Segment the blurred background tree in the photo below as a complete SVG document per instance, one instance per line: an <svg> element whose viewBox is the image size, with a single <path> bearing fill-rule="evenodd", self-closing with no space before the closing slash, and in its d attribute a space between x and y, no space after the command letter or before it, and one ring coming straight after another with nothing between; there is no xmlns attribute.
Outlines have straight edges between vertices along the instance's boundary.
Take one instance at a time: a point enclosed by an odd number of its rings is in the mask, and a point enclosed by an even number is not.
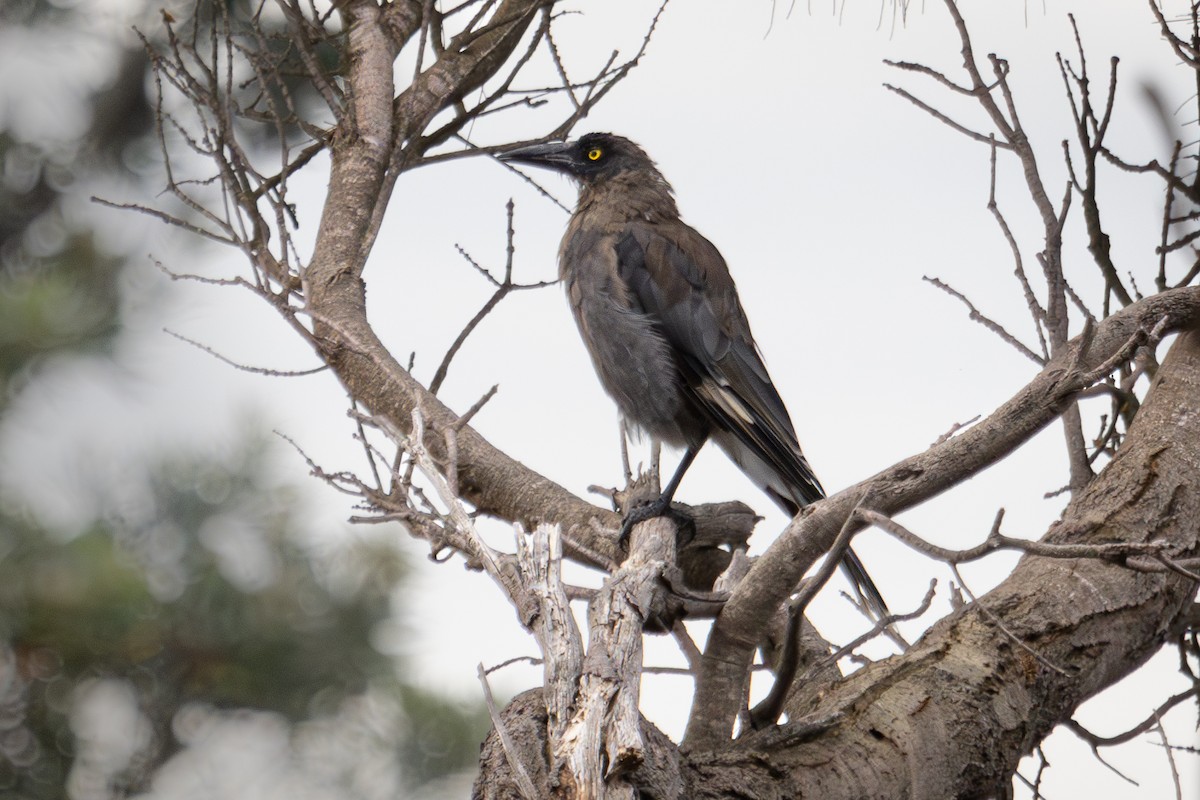
<svg viewBox="0 0 1200 800"><path fill-rule="evenodd" d="M270 456L280 445L256 439L247 429L225 446L199 452L165 440L159 452L113 479L110 465L80 454L80 496L57 498L77 521L65 531L8 487L0 487L0 796L18 798L107 798L143 793L156 797L241 796L336 797L459 796L462 784L444 776L465 772L469 782L487 722L482 709L432 695L403 679L403 623L395 614L406 565L390 537L318 530L300 489L282 484ZM129 309L160 300L171 291L168 281L129 280L132 263L143 277L148 236L130 214L128 230L114 234L87 203L88 196L162 185L154 150L147 64L141 44L128 34L128 7L119 28L105 24L104 7L38 0L13 0L0 5L0 341L0 413L5 431L21 430L26 393L71 371L101 373L118 382L128 373ZM10 437L0 437L8 463L27 463ZM161 238L174 230L155 225L153 249L170 248ZM64 51L76 56L70 67L61 63Z"/></svg>

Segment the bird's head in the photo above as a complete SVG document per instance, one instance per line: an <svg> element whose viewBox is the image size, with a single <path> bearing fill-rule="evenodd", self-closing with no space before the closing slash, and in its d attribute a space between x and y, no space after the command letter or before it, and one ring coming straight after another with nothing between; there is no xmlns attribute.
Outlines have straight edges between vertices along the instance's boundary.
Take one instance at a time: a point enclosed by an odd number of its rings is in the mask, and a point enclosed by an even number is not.
<svg viewBox="0 0 1200 800"><path fill-rule="evenodd" d="M595 185L623 172L633 171L646 173L661 178L655 165L642 149L629 139L609 133L590 133L572 141L534 145L500 153L497 157L504 161L550 168L569 175L586 185Z"/></svg>

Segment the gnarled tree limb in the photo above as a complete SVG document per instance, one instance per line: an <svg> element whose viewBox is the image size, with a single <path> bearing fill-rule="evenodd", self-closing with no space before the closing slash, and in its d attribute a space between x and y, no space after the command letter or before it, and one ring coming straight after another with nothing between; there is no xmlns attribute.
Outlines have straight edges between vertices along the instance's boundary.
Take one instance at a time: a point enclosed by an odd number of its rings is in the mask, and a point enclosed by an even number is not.
<svg viewBox="0 0 1200 800"><path fill-rule="evenodd" d="M936 624L909 652L866 667L838 683L795 691L787 707L792 722L709 748L693 746L681 753L646 722L647 760L630 778L662 788L655 798L705 800L734 797L751 785L760 797L842 797L889 798L1002 796L1018 761L1079 704L1128 674L1129 665L1146 662L1172 633L1173 620L1189 611L1196 583L1173 573L1144 573L1099 559L1059 559L1025 556L1011 576L991 592ZM1070 505L1044 538L1053 543L1168 541L1184 557L1200 550L1200 408L1200 331L1178 337L1118 455ZM504 784L490 780L479 797L499 797ZM487 744L482 770L487 775L497 759ZM1057 669L1051 669L1012 640L1013 636Z"/></svg>
<svg viewBox="0 0 1200 800"><path fill-rule="evenodd" d="M756 636L804 575L829 548L859 498L869 492L876 510L890 516L931 498L1003 458L1059 416L1085 386L1083 378L1138 336L1147 334L1166 319L1166 329L1177 330L1200 321L1200 287L1187 287L1145 298L1097 324L1092 336L1074 338L1031 382L987 418L955 436L805 509L755 564L728 601L712 630L696 692L709 701L694 707L685 740L689 746L707 749L729 739L740 703L742 682L757 643Z"/></svg>

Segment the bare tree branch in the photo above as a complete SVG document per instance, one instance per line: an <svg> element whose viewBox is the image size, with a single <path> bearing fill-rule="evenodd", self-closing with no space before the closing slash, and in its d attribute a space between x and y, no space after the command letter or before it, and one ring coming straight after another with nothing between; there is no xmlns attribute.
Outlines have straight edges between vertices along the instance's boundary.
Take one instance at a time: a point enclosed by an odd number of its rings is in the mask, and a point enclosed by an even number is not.
<svg viewBox="0 0 1200 800"><path fill-rule="evenodd" d="M1059 352L1033 381L984 420L952 438L805 509L757 561L729 599L714 627L705 655L705 666L698 679L698 692L711 701L693 712L685 739L694 746L711 745L727 739L740 699L741 677L758 642L747 632L758 631L817 559L826 552L858 499L866 493L877 499L877 510L889 516L930 498L1003 457L1055 419L1086 385L1083 375L1121 351L1137 332L1156 328L1170 307L1168 330L1182 328L1200 321L1200 289L1189 288L1152 296L1098 323L1086 351L1078 338Z"/></svg>

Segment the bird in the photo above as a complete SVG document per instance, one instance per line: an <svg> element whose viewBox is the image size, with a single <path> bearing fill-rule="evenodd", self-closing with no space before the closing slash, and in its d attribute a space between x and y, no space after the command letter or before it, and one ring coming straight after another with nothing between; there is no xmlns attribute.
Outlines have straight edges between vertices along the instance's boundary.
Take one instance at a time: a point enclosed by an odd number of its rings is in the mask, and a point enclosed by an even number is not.
<svg viewBox="0 0 1200 800"><path fill-rule="evenodd" d="M559 247L559 275L582 338L600 381L626 420L664 443L685 449L678 468L657 500L628 511L622 536L637 522L667 513L680 481L705 442L711 440L790 517L826 495L801 449L792 421L763 361L727 265L716 246L680 218L672 187L643 149L626 137L597 131L571 141L536 144L497 153L503 162L548 168L571 177L579 186L579 197ZM888 614L886 603L855 552L848 547L840 564L870 612L880 618Z"/></svg>

